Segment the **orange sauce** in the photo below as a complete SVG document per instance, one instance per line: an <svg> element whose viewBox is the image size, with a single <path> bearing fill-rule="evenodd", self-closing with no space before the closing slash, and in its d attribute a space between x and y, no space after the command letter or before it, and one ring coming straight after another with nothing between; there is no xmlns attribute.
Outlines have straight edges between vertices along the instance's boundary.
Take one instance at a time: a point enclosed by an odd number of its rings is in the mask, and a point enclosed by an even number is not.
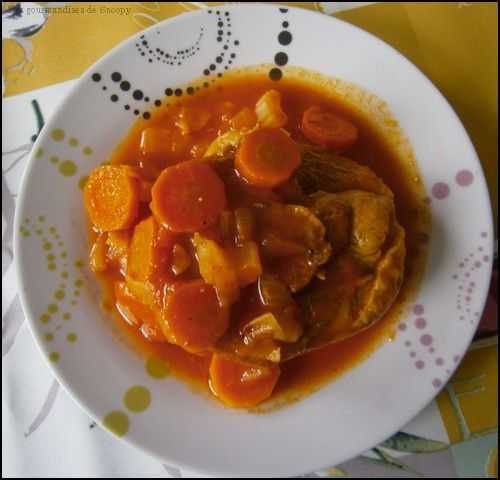
<svg viewBox="0 0 500 480"><path fill-rule="evenodd" d="M383 134L379 125L356 105L341 98L326 84L285 75L284 79L275 83L263 74L248 74L243 75L229 75L210 88L204 89L193 95L186 95L179 99L166 98L149 121L138 120L121 144L116 149L111 158L112 163L138 165L140 157L140 143L141 131L147 127L171 128L181 105L194 106L214 113L228 107L228 101L235 105L232 115L244 107L254 108L256 101L266 90L273 88L281 92L283 109L290 118L286 128L299 141L303 139L300 127L302 112L311 105L325 106L351 120L359 128L359 140L345 155L370 168L382 178L394 193L397 218L406 231L407 254L405 279L398 298L384 318L375 325L351 338L293 359L281 365L281 376L272 398L277 406L297 399L359 363L378 347L393 338L398 317L412 298L423 272L429 235L430 216L414 161L410 158L404 158ZM137 330L126 323L115 309L112 284L113 274L100 275L105 294L105 304L113 314L120 329L142 354L158 356L166 361L175 375L203 389L208 389L208 376L209 356L199 356L187 353L180 348L169 344L154 344L147 342ZM216 136L221 124L209 123L206 129L189 136L188 145L184 147L188 155L197 156L197 148L207 144Z"/></svg>

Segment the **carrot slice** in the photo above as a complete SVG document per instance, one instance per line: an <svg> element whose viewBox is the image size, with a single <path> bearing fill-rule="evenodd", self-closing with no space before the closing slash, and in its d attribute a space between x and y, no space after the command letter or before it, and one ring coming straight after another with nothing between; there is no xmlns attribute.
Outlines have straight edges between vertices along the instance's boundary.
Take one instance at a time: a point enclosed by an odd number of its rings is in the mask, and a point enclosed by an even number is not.
<svg viewBox="0 0 500 480"><path fill-rule="evenodd" d="M215 343L225 332L229 324L229 309L220 307L215 290L212 286L207 284L202 280L195 280L187 283L176 284L168 295L165 308L161 320L162 329L165 335L171 343L174 343L191 353L202 353L212 347Z"/></svg>
<svg viewBox="0 0 500 480"><path fill-rule="evenodd" d="M263 366L244 363L220 354L214 354L211 361L209 370L210 376L210 388L215 395L226 404L232 407L241 408L247 408L255 406L265 400L271 395L280 375L280 370L278 366Z"/></svg>
<svg viewBox="0 0 500 480"><path fill-rule="evenodd" d="M195 161L187 161L164 170L153 186L151 208L157 220L166 227L173 231L180 232L194 232L207 228L216 222L220 213L224 209L226 202L224 184L215 172L208 164Z"/></svg>
<svg viewBox="0 0 500 480"><path fill-rule="evenodd" d="M317 106L312 106L303 113L302 122L302 129L304 134L310 141L323 147L338 151L342 151L350 147L357 141L358 135L358 129L354 124L347 120L328 110L324 110Z"/></svg>
<svg viewBox="0 0 500 480"><path fill-rule="evenodd" d="M263 128L245 136L236 153L235 166L240 175L249 183L254 186L272 188L287 181L301 162L299 150L295 142L285 133L281 129Z"/></svg>
<svg viewBox="0 0 500 480"><path fill-rule="evenodd" d="M108 231L121 230L131 227L138 215L139 197L139 180L130 174L129 169L118 166L103 166L97 168L91 173L84 190L84 203L91 221L100 231Z"/></svg>

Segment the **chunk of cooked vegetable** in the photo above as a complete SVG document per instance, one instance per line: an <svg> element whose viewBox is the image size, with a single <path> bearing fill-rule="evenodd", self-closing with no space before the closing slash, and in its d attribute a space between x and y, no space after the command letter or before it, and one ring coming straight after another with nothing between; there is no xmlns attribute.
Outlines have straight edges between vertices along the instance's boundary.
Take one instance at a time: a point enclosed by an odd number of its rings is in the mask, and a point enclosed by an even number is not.
<svg viewBox="0 0 500 480"><path fill-rule="evenodd" d="M259 298L262 304L265 306L276 308L282 308L293 302L293 299L289 289L284 283L280 281L278 277L272 274L266 272L259 277L258 288Z"/></svg>
<svg viewBox="0 0 500 480"><path fill-rule="evenodd" d="M176 120L176 124L180 129L184 135L187 135L202 130L206 126L209 121L211 117L211 113L204 109L191 106L181 107L181 109Z"/></svg>
<svg viewBox="0 0 500 480"><path fill-rule="evenodd" d="M253 240L255 235L256 223L255 215L251 208L235 208L234 215L237 235L237 239L238 243L243 243L247 241Z"/></svg>
<svg viewBox="0 0 500 480"><path fill-rule="evenodd" d="M277 339L287 342L296 342L303 332L303 327L299 320L300 312L287 286L276 276L271 274L265 273L259 278L258 287L259 298L262 304L272 312L274 318L279 325L282 332L281 337Z"/></svg>
<svg viewBox="0 0 500 480"><path fill-rule="evenodd" d="M234 211L230 210L223 210L220 215L219 220L219 225L218 225L222 240L223 244L229 246L234 244L236 236L236 231L235 218Z"/></svg>
<svg viewBox="0 0 500 480"><path fill-rule="evenodd" d="M261 128L245 136L236 153L235 166L240 175L250 184L259 187L273 188L287 181L301 162L299 150L295 142L285 133L281 129Z"/></svg>
<svg viewBox="0 0 500 480"><path fill-rule="evenodd" d="M307 254L307 246L296 241L284 238L279 233L267 230L267 231L262 232L260 239L261 248L264 256L271 258L282 257L288 257L296 255Z"/></svg>
<svg viewBox="0 0 500 480"><path fill-rule="evenodd" d="M276 317L272 313L268 312L257 317L246 324L245 325L242 331L245 343L251 343L253 338L264 336L269 336L276 340L285 340L285 334Z"/></svg>
<svg viewBox="0 0 500 480"><path fill-rule="evenodd" d="M316 144L322 147L329 148L336 151L343 151L351 147L358 140L358 129L352 122L332 112L317 106L311 106L304 112L302 120L302 130L307 139Z"/></svg>
<svg viewBox="0 0 500 480"><path fill-rule="evenodd" d="M151 165L164 167L176 163L179 159L186 151L188 144L185 137L178 130L170 129L164 129L156 127L150 127L143 130L141 134L140 145L140 149L143 159Z"/></svg>
<svg viewBox="0 0 500 480"><path fill-rule="evenodd" d="M247 107L245 107L236 114L235 116L231 118L230 123L232 129L241 131L250 130L254 128L257 123L257 116L254 110Z"/></svg>
<svg viewBox="0 0 500 480"><path fill-rule="evenodd" d="M196 280L191 282L176 284L167 295L166 307L162 313L161 322L162 330L169 341L178 345L188 351L194 353L204 352L210 349L225 332L229 324L229 312L227 308L220 306L214 288L201 280Z"/></svg>
<svg viewBox="0 0 500 480"><path fill-rule="evenodd" d="M197 138L196 142L192 146L189 153L191 158L195 160L200 160L204 157L205 153L216 137L216 133L210 130L202 135L198 134L196 138Z"/></svg>
<svg viewBox="0 0 500 480"><path fill-rule="evenodd" d="M255 406L268 398L271 394L279 378L280 370L278 366L266 366L256 365L239 361L221 354L214 354L210 364L210 387L213 393L227 405L238 408L247 408Z"/></svg>
<svg viewBox="0 0 500 480"><path fill-rule="evenodd" d="M138 281L129 276L125 276L125 281L127 288L136 299L143 304L152 307L161 307L163 300L163 286L161 281L159 278L156 282L146 281Z"/></svg>
<svg viewBox="0 0 500 480"><path fill-rule="evenodd" d="M171 131L170 130L151 127L152 128L147 128L142 131L140 142L140 150L143 157L153 160L166 157L170 152Z"/></svg>
<svg viewBox="0 0 500 480"><path fill-rule="evenodd" d="M167 270L167 265L170 255L170 249L163 247L159 245L160 236L159 235L160 229L154 218L150 216L136 225L130 243L128 250L127 275L132 279L139 282L148 282L157 283L162 276L166 278Z"/></svg>
<svg viewBox="0 0 500 480"><path fill-rule="evenodd" d="M173 247L172 252L172 256L171 269L175 275L179 275L185 272L190 267L191 263L191 258L189 254L181 244L177 243Z"/></svg>
<svg viewBox="0 0 500 480"><path fill-rule="evenodd" d="M84 189L84 203L91 222L101 231L107 231L122 230L131 227L137 217L139 204L139 180L131 174L127 167L107 165L94 169L90 175Z"/></svg>
<svg viewBox="0 0 500 480"><path fill-rule="evenodd" d="M225 159L227 154L232 151L236 149L244 137L246 133L242 130L229 130L223 134L216 137L210 144L206 150L203 156L205 158L212 158Z"/></svg>
<svg viewBox="0 0 500 480"><path fill-rule="evenodd" d="M254 241L247 241L230 249L229 254L230 254L231 262L236 272L236 273L240 287L244 287L252 283L256 282L259 277L262 273L262 268L258 246Z"/></svg>
<svg viewBox="0 0 500 480"><path fill-rule="evenodd" d="M220 303L222 306L226 307L236 302L239 297L239 283L237 273L234 268L230 257L227 252L214 241L204 237L196 232L193 238L193 243L195 247L200 273L205 282L214 286Z"/></svg>
<svg viewBox="0 0 500 480"><path fill-rule="evenodd" d="M220 213L224 208L226 204L225 188L223 183L215 172L208 164L193 160L181 163L164 170L153 186L151 208L157 221L172 231L181 232L195 232L209 227L216 222Z"/></svg>
<svg viewBox="0 0 500 480"><path fill-rule="evenodd" d="M123 230L121 231L113 231L108 233L106 240L108 247L108 254L111 259L118 259L127 255L128 246L130 241L131 235L131 230Z"/></svg>
<svg viewBox="0 0 500 480"><path fill-rule="evenodd" d="M256 104L255 111L259 125L263 127L276 128L281 128L285 126L288 120L287 116L283 111L281 107L281 94L275 90L269 90L259 98Z"/></svg>
<svg viewBox="0 0 500 480"><path fill-rule="evenodd" d="M107 237L107 232L98 234L96 239L91 248L90 255L90 260L89 262L91 270L95 273L104 272L108 267L108 254L107 256L108 248L106 243Z"/></svg>
<svg viewBox="0 0 500 480"><path fill-rule="evenodd" d="M107 250L106 254L109 260L119 265L122 271L125 272L126 268L128 252L128 247L131 236L131 230L122 230L116 231L108 232L106 240Z"/></svg>
<svg viewBox="0 0 500 480"><path fill-rule="evenodd" d="M150 304L146 305L136 298L125 282L117 282L115 286L116 308L126 322L133 326L138 327L145 338L152 342L165 342L166 340L162 332L160 325L160 314L159 310Z"/></svg>

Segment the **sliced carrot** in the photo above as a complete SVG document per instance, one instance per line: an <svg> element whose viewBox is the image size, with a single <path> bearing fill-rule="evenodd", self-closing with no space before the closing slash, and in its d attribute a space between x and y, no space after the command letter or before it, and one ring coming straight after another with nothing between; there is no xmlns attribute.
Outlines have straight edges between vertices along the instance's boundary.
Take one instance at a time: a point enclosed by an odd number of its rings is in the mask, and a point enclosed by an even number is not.
<svg viewBox="0 0 500 480"><path fill-rule="evenodd" d="M357 141L358 135L358 129L354 124L332 112L321 108L317 106L312 106L303 113L302 124L302 129L304 134L310 141L323 147L338 151L342 151L349 148Z"/></svg>
<svg viewBox="0 0 500 480"><path fill-rule="evenodd" d="M194 232L207 228L216 222L220 213L225 208L226 200L224 185L216 173L208 164L193 160L184 162L164 170L153 186L151 208L158 222L173 231L180 232Z"/></svg>
<svg viewBox="0 0 500 480"><path fill-rule="evenodd" d="M116 282L115 287L116 307L118 311L127 323L138 328L146 339L153 342L165 342L166 340L161 330L159 321L160 317L160 311L154 308L150 305L146 305L140 301L133 295L126 282Z"/></svg>
<svg viewBox="0 0 500 480"><path fill-rule="evenodd" d="M236 153L235 166L240 175L251 185L262 187L273 188L287 181L301 162L299 150L295 142L285 133L281 129L267 128L262 128L251 133L244 138Z"/></svg>
<svg viewBox="0 0 500 480"><path fill-rule="evenodd" d="M92 171L84 189L84 203L91 221L100 231L108 231L121 230L131 227L137 217L139 202L139 180L130 174L129 169L119 166L101 166Z"/></svg>
<svg viewBox="0 0 500 480"><path fill-rule="evenodd" d="M211 361L209 370L210 376L210 387L213 393L222 401L229 406L239 408L247 408L255 406L270 397L275 386L279 378L280 370L278 366L263 366L244 363L220 354L214 354Z"/></svg>
<svg viewBox="0 0 500 480"><path fill-rule="evenodd" d="M90 252L90 269L95 273L102 272L108 269L108 248L106 243L107 239L107 233L100 233L97 237L93 245Z"/></svg>
<svg viewBox="0 0 500 480"><path fill-rule="evenodd" d="M165 308L162 314L161 324L164 333L170 342L174 343L192 353L204 352L213 347L216 342L225 332L229 324L229 309L220 307L215 290L212 286L207 284L202 279L175 285L168 294Z"/></svg>
<svg viewBox="0 0 500 480"><path fill-rule="evenodd" d="M170 257L171 247L170 249L160 245L160 229L157 223L153 217L148 217L135 226L128 250L127 275L132 279L139 282L151 282L155 284L159 282L167 273L168 262Z"/></svg>

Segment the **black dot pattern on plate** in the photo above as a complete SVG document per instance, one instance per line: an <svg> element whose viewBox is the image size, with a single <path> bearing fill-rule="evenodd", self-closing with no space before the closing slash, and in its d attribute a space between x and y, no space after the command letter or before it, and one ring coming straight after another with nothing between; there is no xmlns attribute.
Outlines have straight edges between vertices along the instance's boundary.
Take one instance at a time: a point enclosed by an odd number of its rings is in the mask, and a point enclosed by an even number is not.
<svg viewBox="0 0 500 480"><path fill-rule="evenodd" d="M202 72L204 76L215 75L217 79L223 77L223 72L228 70L230 65L232 64L237 55L234 49L240 45L239 40L232 40L233 33L231 19L231 13L227 11L223 12L218 10L208 9L207 13L214 18L215 22L214 27L215 39L218 45L220 45L220 51L216 53L212 62L211 62L204 68Z"/></svg>
<svg viewBox="0 0 500 480"><path fill-rule="evenodd" d="M136 49L142 58L143 56L149 63L159 63L170 66L182 66L185 61L197 54L200 50L200 45L205 33L204 27L200 27L200 30L197 39L187 48L174 51L167 51L162 44L159 44L156 39L150 41L144 34L140 36L140 41L135 44ZM156 30L156 34L160 34L160 30Z"/></svg>
<svg viewBox="0 0 500 480"><path fill-rule="evenodd" d="M172 96L181 97L184 93L192 95L203 87L207 88L214 83L216 78L221 78L237 58L236 48L240 45L240 41L233 37L231 18L231 12L210 9L206 11L215 21L213 29L217 43L220 44L220 50L213 56L213 60L203 69L204 76L211 77L198 85L193 84L186 87L187 89L166 87L164 93L167 97ZM162 45L158 44L156 37L152 40L146 38L146 34L141 35L135 46L141 57L145 57L148 63L159 62L172 66L182 66L185 61L200 51L200 45L205 33L205 27L201 27L197 40L189 47L173 51L166 51ZM114 71L106 76L111 82L112 90L109 98L114 104L125 98L129 103L123 103L124 110L129 111L136 116L141 115L146 120L151 118L151 113L135 102L150 102L150 97L140 89L136 88L118 71ZM281 66L287 63L288 57L285 52L278 52L275 57L275 63ZM99 72L94 72L91 77L96 84L103 80L103 74ZM272 78L278 80L282 75L281 70L273 68ZM162 106L162 100L157 98L153 100L154 106L158 107ZM102 89L107 91L107 86L103 85ZM158 35L161 31L157 30L153 31ZM120 96L120 92L126 94Z"/></svg>
<svg viewBox="0 0 500 480"><path fill-rule="evenodd" d="M274 55L274 62L276 66L270 69L269 74L270 79L274 81L279 81L283 76L283 72L280 67L286 66L289 60L288 54L285 51L281 50ZM278 34L277 38L278 42L281 47L286 47L291 44L293 38L292 33L288 30L290 26L289 21L285 20L281 24L282 29ZM279 13L286 14L289 10L285 8L279 8Z"/></svg>
<svg viewBox="0 0 500 480"><path fill-rule="evenodd" d="M149 119L152 115L146 110L142 111L141 105L132 105L136 108L134 108L129 104L132 99L132 103L141 101L148 102L151 100L141 89L133 88L131 82L124 78L123 73L114 70L110 75L104 75L98 72L92 74L91 78L97 85L101 82L103 78L109 78L111 82L110 88L111 92L108 98L114 104L119 104L123 99L123 107L125 111L129 111L137 116L142 113L142 117L145 119ZM108 86L102 85L101 89L104 91L108 91ZM160 105L162 101L158 100L159 104L155 102L156 107ZM132 98L128 97L129 94Z"/></svg>

